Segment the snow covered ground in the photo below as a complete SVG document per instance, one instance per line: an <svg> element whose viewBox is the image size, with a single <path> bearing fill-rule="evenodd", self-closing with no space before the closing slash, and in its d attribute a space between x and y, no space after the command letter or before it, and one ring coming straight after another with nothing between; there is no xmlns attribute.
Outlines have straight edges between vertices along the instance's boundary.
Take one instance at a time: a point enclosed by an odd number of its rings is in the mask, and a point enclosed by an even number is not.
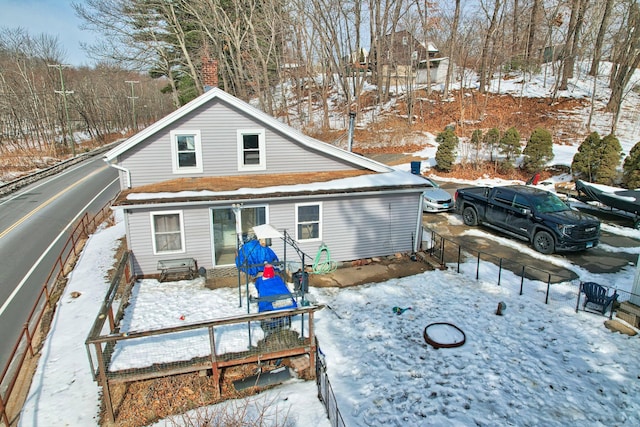
<svg viewBox="0 0 640 427"><path fill-rule="evenodd" d="M520 279L504 272L501 287L493 281L475 280L475 262L461 266L469 274L457 274L452 271L433 271L410 277L345 289L331 288L311 289L312 298L333 308L317 312L315 326L339 408L347 426L411 425L430 426L508 425L529 426L636 426L640 425L640 393L639 338L611 332L604 327L604 317L575 310L577 282L552 285L549 305L544 304L546 284L526 281L524 295L519 295ZM124 234L124 224L119 220L115 226L99 230L90 238L62 296L20 419L20 426L97 426L100 389L92 380L84 343L108 286L106 272L111 266L118 241ZM180 316L195 321L220 309L220 304L237 307L237 293L226 290L208 290L197 279L174 286L178 293L160 292L143 304L135 305L136 328L157 327L159 317L166 324L181 324ZM330 426L313 382L294 380L254 399L256 403L268 401L273 416L287 414L287 426ZM450 321L466 333L466 342L462 347L437 350L425 343L422 332L429 323ZM545 256L549 262L568 264L584 279L615 285L621 290L630 291L635 271L632 265L616 274L592 275L558 256ZM625 112L617 131L625 155L636 142L638 112L629 106L640 105L635 92L628 92ZM514 81L502 82L501 91L533 96L549 92L550 84L533 75L523 86ZM589 97L593 83L583 76L575 80L570 92L559 95ZM568 164L579 142L554 147L554 163ZM607 114L597 114L592 129L606 136L609 126ZM640 239L640 234L634 230L605 226L607 231ZM160 421L156 426L187 425L181 416ZM420 153L427 168L434 157L435 148ZM480 277L496 277L495 267L486 264ZM494 314L499 301L507 304L503 317ZM392 307L412 308L399 315L393 314ZM504 184L488 178L473 184ZM598 97L601 106L607 90L599 88ZM570 180L569 176L559 176L554 181ZM81 292L79 298L72 298L71 292ZM452 213L448 220L459 221ZM638 248L625 249L638 254ZM398 167L409 171L409 164Z"/></svg>
<svg viewBox="0 0 640 427"><path fill-rule="evenodd" d="M411 425L454 426L481 425L597 425L640 426L640 367L637 363L640 339L608 331L604 326L604 316L575 310L576 283L553 284L548 306L544 304L545 283L525 281L524 294L519 296L519 277L503 272L502 285L475 279L475 262L462 265L467 274L458 274L453 271L432 271L406 278L352 288L311 288L311 298L332 307L316 313L316 330L339 407L347 426ZM91 237L62 297L19 423L23 426L96 426L100 391L91 378L84 342L108 285L105 272L110 268L118 239L125 233L121 220L115 226L100 230ZM144 282L161 287L162 292L138 293L128 311L137 329L180 324L183 320L196 321L237 306L237 290L205 288L201 279L168 284ZM292 381L254 399L254 404L269 401L272 414L286 414L290 426L330 426L317 395L315 382ZM466 333L466 343L459 348L433 349L423 338L424 327L435 322L451 322ZM631 267L615 275L590 276L589 280L620 284L620 288L629 291L635 270ZM173 357L181 357L185 347L162 341L159 345L173 349ZM176 417L159 422L155 426L180 425L185 419ZM495 268L484 264L481 277L495 277ZM494 314L500 301L507 305L503 317ZM412 308L399 315L392 313L395 307ZM550 262L558 262L557 256L548 256ZM71 292L81 292L80 298L73 298ZM640 239L638 231L626 231ZM460 220L451 213L451 221Z"/></svg>

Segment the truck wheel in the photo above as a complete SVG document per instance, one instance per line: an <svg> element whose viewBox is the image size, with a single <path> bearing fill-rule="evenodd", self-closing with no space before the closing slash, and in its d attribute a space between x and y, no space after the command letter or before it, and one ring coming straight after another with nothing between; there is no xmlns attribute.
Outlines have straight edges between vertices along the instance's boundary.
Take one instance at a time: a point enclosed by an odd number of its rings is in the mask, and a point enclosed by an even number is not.
<svg viewBox="0 0 640 427"><path fill-rule="evenodd" d="M476 226L478 223L476 210L472 207L468 206L469 207L465 207L462 213L462 216L464 224L468 226Z"/></svg>
<svg viewBox="0 0 640 427"><path fill-rule="evenodd" d="M543 231L539 231L534 235L533 244L535 250L541 253L546 254L552 254L554 251L554 240L550 233Z"/></svg>

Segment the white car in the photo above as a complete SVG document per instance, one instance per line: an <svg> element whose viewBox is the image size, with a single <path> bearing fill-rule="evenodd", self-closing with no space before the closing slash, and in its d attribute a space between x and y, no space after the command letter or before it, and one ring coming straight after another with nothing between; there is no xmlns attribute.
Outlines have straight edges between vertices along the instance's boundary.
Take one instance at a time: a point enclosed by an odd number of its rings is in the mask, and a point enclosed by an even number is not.
<svg viewBox="0 0 640 427"><path fill-rule="evenodd" d="M451 195L446 191L440 188L438 184L429 179L430 178L422 177L430 183L432 187L423 192L423 212L444 212L452 210L454 206L454 203Z"/></svg>

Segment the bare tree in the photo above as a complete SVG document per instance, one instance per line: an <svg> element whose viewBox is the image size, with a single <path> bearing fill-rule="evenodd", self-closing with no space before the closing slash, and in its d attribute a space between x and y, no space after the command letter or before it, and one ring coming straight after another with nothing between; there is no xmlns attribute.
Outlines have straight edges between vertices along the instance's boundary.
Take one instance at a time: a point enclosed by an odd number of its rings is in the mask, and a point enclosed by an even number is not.
<svg viewBox="0 0 640 427"><path fill-rule="evenodd" d="M589 71L589 75L593 76L597 76L604 37L607 30L609 18L612 10L613 0L605 0L602 15L602 17L597 36L594 47L593 56L590 70Z"/></svg>
<svg viewBox="0 0 640 427"><path fill-rule="evenodd" d="M11 145L16 153L32 149L38 150L47 149L54 157L63 146L57 143L65 138L59 129L67 129L62 107L56 94L58 74L52 74L47 64L52 62L57 63L63 60L63 52L56 38L45 35L31 36L23 28L0 30L0 124L0 153L6 144ZM57 139L58 134L61 138Z"/></svg>
<svg viewBox="0 0 640 427"><path fill-rule="evenodd" d="M624 93L634 73L640 64L640 7L635 0L630 0L628 6L628 11L626 21L621 28L617 38L617 42L613 59L614 65L612 71L610 80L611 90L611 96L606 107L607 111L613 113L611 133L615 134L616 129Z"/></svg>
<svg viewBox="0 0 640 427"><path fill-rule="evenodd" d="M529 29L527 41L526 53L525 55L527 63L530 63L534 44L535 44L538 24L538 19L540 8L540 0L533 0L532 4L531 9L530 17L528 25Z"/></svg>
<svg viewBox="0 0 640 427"><path fill-rule="evenodd" d="M456 0L455 10L454 15L453 23L451 29L448 45L448 55L449 59L445 81L443 93L443 99L447 99L454 65L454 55L453 55L457 48L457 36L460 17L460 0Z"/></svg>
<svg viewBox="0 0 640 427"><path fill-rule="evenodd" d="M481 93L485 93L487 88L490 77L490 65L492 58L490 58L490 54L495 33L498 27L498 19L502 5L501 0L495 0L491 14L488 28L484 36L484 42L481 54L481 60L479 74L479 89Z"/></svg>
<svg viewBox="0 0 640 427"><path fill-rule="evenodd" d="M567 90L568 86L568 80L573 77L574 73L575 61L577 54L582 29L588 0L572 0L571 12L569 26L567 34L562 63L561 74L561 79L557 89L562 90Z"/></svg>

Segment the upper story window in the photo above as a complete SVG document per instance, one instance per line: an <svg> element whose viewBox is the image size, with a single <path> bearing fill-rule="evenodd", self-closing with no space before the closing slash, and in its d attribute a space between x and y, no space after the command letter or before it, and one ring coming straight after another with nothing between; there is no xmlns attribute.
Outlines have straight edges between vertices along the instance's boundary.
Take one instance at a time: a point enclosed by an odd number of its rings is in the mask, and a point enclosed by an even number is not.
<svg viewBox="0 0 640 427"><path fill-rule="evenodd" d="M238 160L238 170L266 170L266 165L265 138L265 133L264 129L257 130L253 129L237 130Z"/></svg>
<svg viewBox="0 0 640 427"><path fill-rule="evenodd" d="M203 173L201 140L200 131L179 131L171 131L172 154L173 168L173 173Z"/></svg>
<svg viewBox="0 0 640 427"><path fill-rule="evenodd" d="M315 203L310 204L296 204L296 240L320 240L322 237L322 227L321 221L322 213L321 204Z"/></svg>
<svg viewBox="0 0 640 427"><path fill-rule="evenodd" d="M185 251L185 245L183 219L181 211L171 211L173 212L151 213L151 223L153 240L152 241L154 254L181 253Z"/></svg>

